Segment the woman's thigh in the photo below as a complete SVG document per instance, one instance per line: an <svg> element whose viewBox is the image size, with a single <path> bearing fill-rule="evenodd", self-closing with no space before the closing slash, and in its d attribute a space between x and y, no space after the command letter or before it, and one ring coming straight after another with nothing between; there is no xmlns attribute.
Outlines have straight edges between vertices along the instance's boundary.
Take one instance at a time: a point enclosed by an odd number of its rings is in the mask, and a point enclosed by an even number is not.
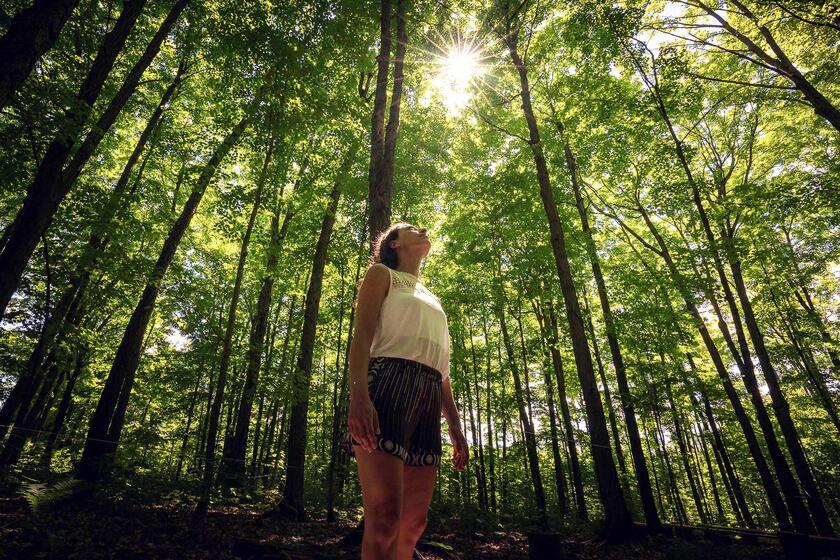
<svg viewBox="0 0 840 560"><path fill-rule="evenodd" d="M358 444L352 444L357 463L362 495L362 501L366 516L379 514L399 517L402 507L404 476L404 463L401 458L379 450L368 452Z"/></svg>
<svg viewBox="0 0 840 560"><path fill-rule="evenodd" d="M434 494L438 467L434 466L416 467L418 466L403 465L403 498L401 519L407 520L412 519L425 518Z"/></svg>

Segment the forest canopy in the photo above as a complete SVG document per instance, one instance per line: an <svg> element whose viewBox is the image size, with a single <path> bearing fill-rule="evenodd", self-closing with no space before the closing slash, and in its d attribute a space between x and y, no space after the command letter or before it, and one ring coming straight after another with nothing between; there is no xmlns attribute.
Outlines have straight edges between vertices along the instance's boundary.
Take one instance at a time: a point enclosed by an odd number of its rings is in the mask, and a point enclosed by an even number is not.
<svg viewBox="0 0 840 560"><path fill-rule="evenodd" d="M352 465L337 447L347 430L348 362L357 293L376 235L398 220L429 228L432 249L421 268L421 280L443 302L451 336L451 384L472 457L465 472L442 465L432 509L439 518L490 516L504 524L560 527L597 521L607 534L626 534L633 523L724 526L835 537L840 521L840 4L826 1L748 0L709 1L311 0L247 2L228 0L8 0L0 10L0 403L0 466L9 474L97 481L129 473L150 473L188 488L198 518L233 489L296 518L357 518L362 504Z"/></svg>

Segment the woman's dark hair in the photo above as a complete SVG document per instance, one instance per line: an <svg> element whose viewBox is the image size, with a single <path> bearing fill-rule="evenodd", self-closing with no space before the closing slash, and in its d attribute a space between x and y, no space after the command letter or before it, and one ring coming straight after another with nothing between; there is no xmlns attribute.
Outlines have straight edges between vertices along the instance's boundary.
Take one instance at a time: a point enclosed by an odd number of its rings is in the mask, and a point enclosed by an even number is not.
<svg viewBox="0 0 840 560"><path fill-rule="evenodd" d="M405 222L397 222L381 232L378 236L368 263L368 268L380 262L392 269L396 269L398 265L398 255L395 249L389 246L389 241L397 239L401 229L412 227L412 224ZM356 288L356 295L352 303L352 307L355 308L357 303L359 289L364 279L363 277L358 280Z"/></svg>
<svg viewBox="0 0 840 560"><path fill-rule="evenodd" d="M401 229L412 227L412 224L404 222L397 222L382 232L380 233L374 246L373 253L370 258L369 267L374 264L380 262L393 269L396 269L398 265L398 255L395 249L389 246L390 241L397 239Z"/></svg>

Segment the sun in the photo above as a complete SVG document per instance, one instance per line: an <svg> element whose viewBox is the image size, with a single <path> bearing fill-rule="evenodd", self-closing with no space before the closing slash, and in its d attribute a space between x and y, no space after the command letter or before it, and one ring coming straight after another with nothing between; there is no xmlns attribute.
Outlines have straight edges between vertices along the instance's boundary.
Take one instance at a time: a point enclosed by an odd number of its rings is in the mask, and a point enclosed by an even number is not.
<svg viewBox="0 0 840 560"><path fill-rule="evenodd" d="M436 70L431 79L431 89L434 95L447 109L451 116L457 116L468 104L472 96L470 85L483 74L482 59L480 49L468 42L452 42L446 49L442 56L436 57L435 64Z"/></svg>

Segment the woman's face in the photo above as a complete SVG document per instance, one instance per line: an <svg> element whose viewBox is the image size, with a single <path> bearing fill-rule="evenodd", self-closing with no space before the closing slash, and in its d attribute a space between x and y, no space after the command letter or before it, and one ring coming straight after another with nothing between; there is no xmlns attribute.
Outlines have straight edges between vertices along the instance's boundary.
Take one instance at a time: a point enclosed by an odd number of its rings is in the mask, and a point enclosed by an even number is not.
<svg viewBox="0 0 840 560"><path fill-rule="evenodd" d="M424 256L427 254L431 245L431 242L428 236L427 228L414 226L409 226L399 230L396 246L397 248L401 247L405 250L418 253Z"/></svg>

